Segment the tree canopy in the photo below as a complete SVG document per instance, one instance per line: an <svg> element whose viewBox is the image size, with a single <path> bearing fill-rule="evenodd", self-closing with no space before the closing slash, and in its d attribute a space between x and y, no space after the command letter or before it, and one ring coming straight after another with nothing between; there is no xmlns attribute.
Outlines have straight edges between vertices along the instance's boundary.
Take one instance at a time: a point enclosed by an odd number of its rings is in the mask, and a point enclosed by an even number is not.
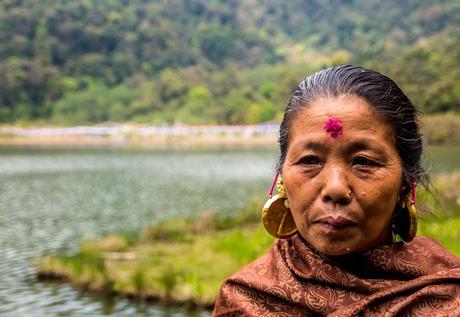
<svg viewBox="0 0 460 317"><path fill-rule="evenodd" d="M39 121L67 124L75 124L133 120L141 122L162 123L184 122L198 124L209 123L246 124L277 120L292 90L303 77L322 67L344 63L365 65L390 75L424 112L460 111L460 95L459 46L460 2L453 0L380 1L376 0L295 0L291 1L237 0L226 1L222 0L103 0L61 1L5 0L0 3L0 122Z"/></svg>

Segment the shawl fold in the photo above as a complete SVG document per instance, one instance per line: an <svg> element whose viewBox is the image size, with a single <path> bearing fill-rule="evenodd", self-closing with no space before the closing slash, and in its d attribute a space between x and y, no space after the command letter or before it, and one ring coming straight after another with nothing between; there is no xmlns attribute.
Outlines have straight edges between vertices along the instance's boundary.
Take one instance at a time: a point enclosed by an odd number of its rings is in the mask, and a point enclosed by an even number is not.
<svg viewBox="0 0 460 317"><path fill-rule="evenodd" d="M451 254L431 238L417 238L409 243L400 242L382 246L360 254L351 254L339 257L325 257L314 250L297 234L290 238L277 241L267 253L238 272L224 282L217 298L213 316L327 316L334 317L367 316L460 316L460 258Z"/></svg>

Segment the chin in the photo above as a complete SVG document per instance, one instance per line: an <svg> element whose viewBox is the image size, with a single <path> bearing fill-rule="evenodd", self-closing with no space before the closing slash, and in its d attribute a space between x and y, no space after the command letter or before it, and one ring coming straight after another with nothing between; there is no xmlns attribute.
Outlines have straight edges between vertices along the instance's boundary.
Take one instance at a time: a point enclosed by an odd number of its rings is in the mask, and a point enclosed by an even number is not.
<svg viewBox="0 0 460 317"><path fill-rule="evenodd" d="M343 240L334 242L335 241L322 241L318 243L318 241L310 241L307 239L312 247L322 254L328 256L340 256L355 252L359 252L357 246L352 243L346 243L345 244Z"/></svg>
<svg viewBox="0 0 460 317"><path fill-rule="evenodd" d="M349 248L332 248L328 247L330 248L318 248L317 250L321 253L328 256L340 256L348 254L353 252L353 249Z"/></svg>

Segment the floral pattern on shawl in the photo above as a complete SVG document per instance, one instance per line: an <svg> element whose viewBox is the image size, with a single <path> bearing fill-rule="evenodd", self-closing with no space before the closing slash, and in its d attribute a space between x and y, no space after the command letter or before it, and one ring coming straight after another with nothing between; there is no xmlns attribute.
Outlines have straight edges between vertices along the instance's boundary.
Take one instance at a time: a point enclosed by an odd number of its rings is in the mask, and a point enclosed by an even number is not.
<svg viewBox="0 0 460 317"><path fill-rule="evenodd" d="M416 238L410 243L396 243L379 247L361 254L353 254L340 257L325 257L314 251L298 234L286 240L277 240L273 247L264 255L225 281L217 298L213 316L328 316L333 317L366 316L460 316L460 258L451 254L433 240L428 238Z"/></svg>

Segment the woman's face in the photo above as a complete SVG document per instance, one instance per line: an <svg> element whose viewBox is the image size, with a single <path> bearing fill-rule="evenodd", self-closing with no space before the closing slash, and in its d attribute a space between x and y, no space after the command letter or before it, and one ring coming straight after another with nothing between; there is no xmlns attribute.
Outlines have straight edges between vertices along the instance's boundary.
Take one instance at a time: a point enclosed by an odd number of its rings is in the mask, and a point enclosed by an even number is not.
<svg viewBox="0 0 460 317"><path fill-rule="evenodd" d="M376 113L364 99L356 96L319 97L297 113L290 126L288 149L282 175L293 218L301 235L316 249L325 255L341 255L352 252L360 252L391 240L391 218L396 205L399 201L402 183L402 164L394 142L395 138L392 126Z"/></svg>

